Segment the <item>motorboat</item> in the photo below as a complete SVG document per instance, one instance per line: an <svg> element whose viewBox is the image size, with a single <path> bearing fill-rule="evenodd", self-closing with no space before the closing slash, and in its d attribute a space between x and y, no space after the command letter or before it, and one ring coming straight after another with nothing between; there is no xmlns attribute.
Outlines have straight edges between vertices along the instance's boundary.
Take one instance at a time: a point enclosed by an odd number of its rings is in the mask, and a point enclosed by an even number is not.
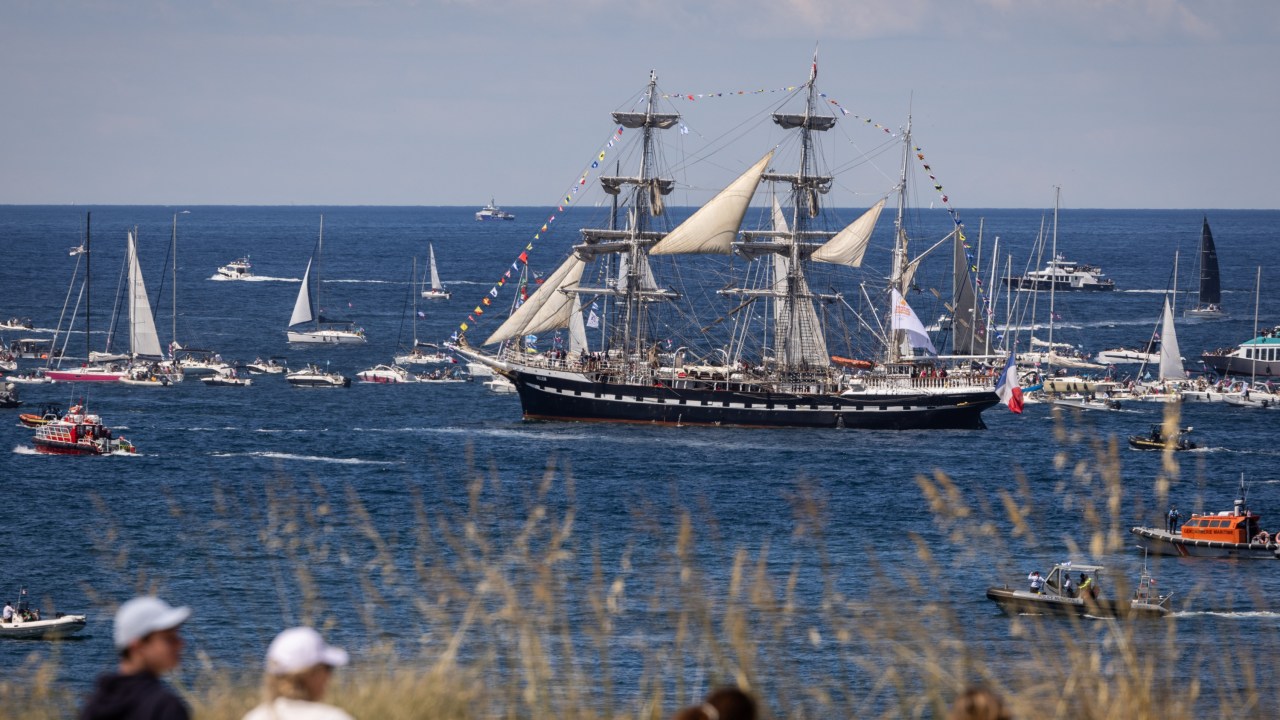
<svg viewBox="0 0 1280 720"><path fill-rule="evenodd" d="M1054 395L1048 400L1052 405L1083 410L1117 411L1122 409L1122 404L1119 399L1111 398L1100 398L1093 395L1070 394L1066 395Z"/></svg>
<svg viewBox="0 0 1280 720"><path fill-rule="evenodd" d="M55 403L51 403L43 406L39 412L35 413L24 413L19 415L19 423L26 427L33 428L37 428L55 421L62 417L63 413L60 405Z"/></svg>
<svg viewBox="0 0 1280 720"><path fill-rule="evenodd" d="M1095 357L1096 362L1105 365L1130 364L1156 364L1160 362L1160 340L1150 340L1143 349L1125 348L1114 348L1098 352Z"/></svg>
<svg viewBox="0 0 1280 720"><path fill-rule="evenodd" d="M22 588L16 606L8 606L14 611L9 619L0 618L0 638L23 639L59 639L71 636L83 629L86 624L86 616L57 613L51 618L44 618L38 609L31 609L26 588Z"/></svg>
<svg viewBox="0 0 1280 720"><path fill-rule="evenodd" d="M25 330L34 330L34 325L30 318L11 317L8 320L0 321L0 330L14 330L18 331Z"/></svg>
<svg viewBox="0 0 1280 720"><path fill-rule="evenodd" d="M418 382L418 378L403 367L396 365L379 364L375 367L358 372L357 377L362 383L387 384L410 383Z"/></svg>
<svg viewBox="0 0 1280 720"><path fill-rule="evenodd" d="M20 338L10 343L9 351L16 359L28 359L47 360L53 357L58 357L61 353L54 350L52 340L40 338Z"/></svg>
<svg viewBox="0 0 1280 720"><path fill-rule="evenodd" d="M394 357L396 365L416 365L449 364L456 362L455 358L449 353L443 351L437 345L430 343L417 343L406 353Z"/></svg>
<svg viewBox="0 0 1280 720"><path fill-rule="evenodd" d="M287 373L285 378L288 383L296 387L349 387L352 381L339 373L329 372L310 362L304 369Z"/></svg>
<svg viewBox="0 0 1280 720"><path fill-rule="evenodd" d="M114 437L111 429L103 425L100 416L86 413L82 405L75 405L61 418L36 428L34 442L37 452L49 454L90 455L105 455L117 452L133 453L137 450L125 437Z"/></svg>
<svg viewBox="0 0 1280 720"><path fill-rule="evenodd" d="M1175 451L1183 451L1196 449L1197 445L1186 436L1194 429L1189 426L1170 436L1165 436L1162 424L1157 423L1152 425L1149 433L1129 436L1128 441L1131 447L1141 450L1160 450L1171 449Z"/></svg>
<svg viewBox="0 0 1280 720"><path fill-rule="evenodd" d="M492 197L490 201L484 208L474 214L477 221L484 221L503 220L510 221L515 219L515 215L503 210L496 206Z"/></svg>
<svg viewBox="0 0 1280 720"><path fill-rule="evenodd" d="M1061 254L1052 259L1043 270L1033 270L1019 277L1004 277L1005 284L1016 290L1046 291L1052 289L1059 291L1115 291L1115 284L1113 280L1106 277L1100 268L1067 260Z"/></svg>
<svg viewBox="0 0 1280 720"><path fill-rule="evenodd" d="M495 374L488 380L483 383L486 388L495 393L502 394L512 394L518 392L514 383L504 376Z"/></svg>
<svg viewBox="0 0 1280 720"><path fill-rule="evenodd" d="M0 349L0 369L8 372L15 371L18 367L15 356L11 353Z"/></svg>
<svg viewBox="0 0 1280 720"><path fill-rule="evenodd" d="M202 378L200 381L209 386L220 386L247 387L252 385L252 381L250 378L240 377L235 368L228 368L227 370L221 371L214 375Z"/></svg>
<svg viewBox="0 0 1280 720"><path fill-rule="evenodd" d="M134 386L144 386L165 387L183 380L184 372L182 365L170 362L145 361L132 363L127 369L126 375L119 379L122 384Z"/></svg>
<svg viewBox="0 0 1280 720"><path fill-rule="evenodd" d="M1280 377L1280 325L1259 334L1255 337L1242 343L1233 349L1220 348L1201 355L1201 360L1207 367L1220 375L1231 375L1265 377Z"/></svg>
<svg viewBox="0 0 1280 720"><path fill-rule="evenodd" d="M254 276L248 255L232 261L217 269L217 275L222 278L230 280L237 280L250 278Z"/></svg>
<svg viewBox="0 0 1280 720"><path fill-rule="evenodd" d="M5 376L4 381L17 384L53 384L55 381L45 375L43 367L27 373L11 374Z"/></svg>
<svg viewBox="0 0 1280 720"><path fill-rule="evenodd" d="M427 372L417 373L418 382L427 383L439 384L468 382L470 380L456 369L451 368L449 369L438 369Z"/></svg>
<svg viewBox="0 0 1280 720"><path fill-rule="evenodd" d="M324 317L319 313L321 284L319 260L322 256L323 242L323 216L321 216L319 236L315 250L306 267L286 333L289 342L315 344L357 344L366 342L365 331L351 322ZM311 273L313 262L316 266L314 294L311 289Z"/></svg>
<svg viewBox="0 0 1280 720"><path fill-rule="evenodd" d="M1146 551L1159 555L1211 557L1272 558L1280 557L1279 533L1261 530L1260 515L1247 508L1244 481L1242 474L1239 492L1231 510L1205 513L1193 513L1185 523L1172 529L1138 526L1131 528L1131 533L1137 536L1137 545Z"/></svg>
<svg viewBox="0 0 1280 720"><path fill-rule="evenodd" d="M1162 617L1171 613L1167 606L1171 595L1159 595L1154 592L1154 582L1144 570L1133 598L1106 598L1099 589L1105 570L1103 566L1066 563L1056 564L1038 587L1028 585L1027 589L1014 589L1007 585L988 588L986 595L1005 613L1011 615L1042 615L1128 619ZM1071 573L1079 573L1081 581L1070 585Z"/></svg>
<svg viewBox="0 0 1280 720"><path fill-rule="evenodd" d="M215 351L203 349L182 349L176 361L182 372L195 377L203 377L223 373L233 367L224 361L221 355Z"/></svg>
<svg viewBox="0 0 1280 720"><path fill-rule="evenodd" d="M254 361L244 366L250 373L257 374L282 374L287 371L287 365L282 357L272 357L265 360L258 356Z"/></svg>
<svg viewBox="0 0 1280 720"><path fill-rule="evenodd" d="M22 402L19 396L17 386L11 382L7 382L2 386L0 386L0 408L12 408L21 406Z"/></svg>

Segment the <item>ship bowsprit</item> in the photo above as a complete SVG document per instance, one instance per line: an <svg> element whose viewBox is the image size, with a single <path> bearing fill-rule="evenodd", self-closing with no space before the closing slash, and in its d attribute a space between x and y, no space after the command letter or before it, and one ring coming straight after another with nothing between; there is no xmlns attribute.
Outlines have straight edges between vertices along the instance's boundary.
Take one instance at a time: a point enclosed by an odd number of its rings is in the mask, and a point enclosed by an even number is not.
<svg viewBox="0 0 1280 720"><path fill-rule="evenodd" d="M515 371L510 374L519 394L525 419L681 425L708 425L912 430L917 429L986 429L980 414L999 402L994 390L942 393L793 394L712 389L674 388L660 383L652 386L589 381L554 373Z"/></svg>

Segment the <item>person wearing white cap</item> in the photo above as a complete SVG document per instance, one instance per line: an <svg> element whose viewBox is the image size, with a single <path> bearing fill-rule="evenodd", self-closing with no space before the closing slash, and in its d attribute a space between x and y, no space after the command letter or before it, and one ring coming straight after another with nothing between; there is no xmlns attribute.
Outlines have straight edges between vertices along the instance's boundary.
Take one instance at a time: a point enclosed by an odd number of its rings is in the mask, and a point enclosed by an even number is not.
<svg viewBox="0 0 1280 720"><path fill-rule="evenodd" d="M354 720L346 711L322 702L334 668L347 665L349 658L345 650L327 645L317 631L309 627L295 627L281 632L271 643L267 651L264 684L264 702L245 715L243 720Z"/></svg>
<svg viewBox="0 0 1280 720"><path fill-rule="evenodd" d="M190 715L185 703L159 678L179 666L183 642L178 628L190 617L191 609L186 607L174 608L159 598L144 596L126 601L115 614L113 633L114 644L120 656L117 673L102 675L80 713L81 720L109 720L128 718L147 718L151 720L188 720Z"/></svg>

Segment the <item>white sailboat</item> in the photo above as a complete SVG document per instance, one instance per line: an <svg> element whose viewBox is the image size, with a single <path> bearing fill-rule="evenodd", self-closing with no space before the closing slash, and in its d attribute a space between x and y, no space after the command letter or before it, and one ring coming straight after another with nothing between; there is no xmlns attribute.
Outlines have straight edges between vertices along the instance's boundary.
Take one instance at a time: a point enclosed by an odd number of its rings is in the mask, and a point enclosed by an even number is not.
<svg viewBox="0 0 1280 720"><path fill-rule="evenodd" d="M421 294L421 297L428 299L449 300L452 294L442 285L438 272L433 246L429 243L429 262L430 288L424 289Z"/></svg>
<svg viewBox="0 0 1280 720"><path fill-rule="evenodd" d="M407 352L394 356L394 364L400 366L428 364L442 364L456 362L451 355L442 351L436 344L420 342L417 335L417 321L419 314L417 307L418 294L416 289L418 280L415 257L413 261L413 268L411 276L412 320L412 344Z"/></svg>
<svg viewBox="0 0 1280 720"><path fill-rule="evenodd" d="M350 344L366 342L364 331L348 321L337 321L324 318L318 312L321 284L319 259L322 255L323 239L323 216L321 216L319 236L315 252L307 264L289 324L287 332L288 341L294 343L333 344ZM310 286L312 264L316 265L315 298L313 302ZM315 323L311 329L294 329L310 323Z"/></svg>
<svg viewBox="0 0 1280 720"><path fill-rule="evenodd" d="M127 236L128 292L130 355L131 362L120 382L131 385L158 386L167 385L181 378L181 370L166 364L162 366L163 354L154 317L148 297L138 258L136 235L131 231Z"/></svg>

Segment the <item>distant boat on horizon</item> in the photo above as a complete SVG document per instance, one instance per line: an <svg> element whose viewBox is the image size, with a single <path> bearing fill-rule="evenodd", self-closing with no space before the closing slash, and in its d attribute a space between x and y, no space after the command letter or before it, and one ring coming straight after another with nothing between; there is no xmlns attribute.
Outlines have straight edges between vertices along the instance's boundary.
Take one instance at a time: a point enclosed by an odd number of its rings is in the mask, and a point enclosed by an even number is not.
<svg viewBox="0 0 1280 720"><path fill-rule="evenodd" d="M492 197L490 202L483 208L475 213L475 219L479 221L506 220L510 221L515 219L515 215L498 208L495 204Z"/></svg>

